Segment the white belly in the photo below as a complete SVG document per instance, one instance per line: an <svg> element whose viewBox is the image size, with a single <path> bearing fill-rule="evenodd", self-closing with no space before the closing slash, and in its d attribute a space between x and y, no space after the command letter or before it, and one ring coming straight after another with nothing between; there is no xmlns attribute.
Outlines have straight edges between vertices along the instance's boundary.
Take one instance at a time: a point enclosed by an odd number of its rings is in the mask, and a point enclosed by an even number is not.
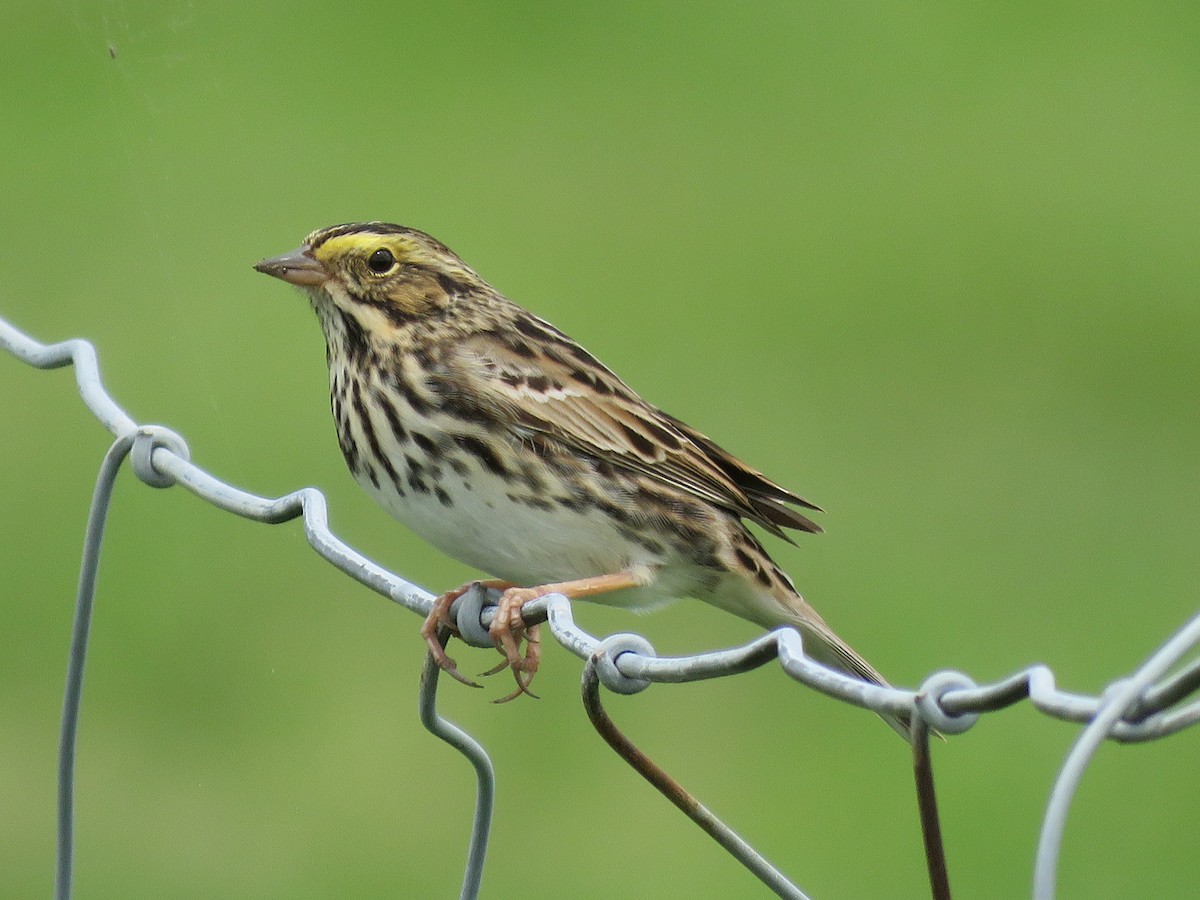
<svg viewBox="0 0 1200 900"><path fill-rule="evenodd" d="M439 485L451 502L445 504L434 492L405 489L402 498L389 479L380 478L378 487L366 477L358 478L365 490L397 519L442 552L489 575L526 587L619 572L635 567L656 570L659 576L651 586L605 594L602 603L646 610L684 596L697 596L697 587L667 551L652 552L641 543L628 539L608 516L594 508L577 511L560 506L535 505L509 499L504 482L475 465L465 476L445 471ZM397 470L403 482L408 473Z"/></svg>
<svg viewBox="0 0 1200 900"><path fill-rule="evenodd" d="M594 510L582 513L559 508L544 509L509 500L492 480L449 473L440 485L452 501L447 506L431 492L406 491L403 498L385 481L376 489L369 481L362 484L393 516L444 553L492 575L519 584L538 584L618 571L635 562L650 562L639 557L636 546L622 539L604 520L603 514Z"/></svg>
<svg viewBox="0 0 1200 900"><path fill-rule="evenodd" d="M648 609L674 598L700 595L705 574L688 564L672 541L623 524L595 503L563 502L571 492L550 467L529 453L522 453L519 465L510 459L498 460L504 445L463 421L405 408L400 434L386 416L370 406L371 433L364 432L360 420L343 415L338 423L344 446L352 472L364 489L398 520L446 554L496 578L526 587L611 574L635 568L654 572L653 584L604 595L604 603ZM480 456L463 448L462 440L485 439L496 456L490 468ZM331 371L337 396L337 379L347 377Z"/></svg>

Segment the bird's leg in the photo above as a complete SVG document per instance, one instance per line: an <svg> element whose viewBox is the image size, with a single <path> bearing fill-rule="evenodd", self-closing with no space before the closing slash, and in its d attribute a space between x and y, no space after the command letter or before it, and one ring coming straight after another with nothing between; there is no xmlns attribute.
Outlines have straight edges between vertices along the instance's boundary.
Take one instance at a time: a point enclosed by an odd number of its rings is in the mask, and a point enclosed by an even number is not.
<svg viewBox="0 0 1200 900"><path fill-rule="evenodd" d="M528 588L512 587L504 591L496 608L489 630L497 648L506 658L500 666L491 670L493 674L506 666L512 669L518 687L515 691L495 702L506 702L523 693L530 694L528 687L539 666L540 650L538 626L526 626L521 613L523 606L535 599L552 594L560 594L570 599L578 599L644 585L647 581L642 574L629 571L623 571L611 574ZM521 652L520 644L523 639L526 644L525 653Z"/></svg>
<svg viewBox="0 0 1200 900"><path fill-rule="evenodd" d="M446 592L437 598L421 627L420 632L439 667L460 682L475 687L482 687L460 673L455 662L446 654L443 646L438 638L438 628L444 624L452 634L458 634L457 626L450 616L450 610L453 602L477 585L483 588L505 590L512 588L511 582L494 579L468 582L456 589Z"/></svg>

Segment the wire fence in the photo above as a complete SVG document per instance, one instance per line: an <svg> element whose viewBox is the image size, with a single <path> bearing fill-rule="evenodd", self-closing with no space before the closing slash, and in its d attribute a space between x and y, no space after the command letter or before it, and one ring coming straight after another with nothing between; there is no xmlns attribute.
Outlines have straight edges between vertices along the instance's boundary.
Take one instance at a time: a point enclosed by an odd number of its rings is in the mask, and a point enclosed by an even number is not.
<svg viewBox="0 0 1200 900"><path fill-rule="evenodd" d="M927 763L930 730L953 736L971 728L981 715L1027 700L1046 716L1084 725L1051 790L1034 861L1032 896L1037 900L1054 898L1061 842L1069 809L1086 770L1104 740L1132 743L1163 738L1200 721L1200 700L1185 702L1200 686L1200 659L1184 660L1200 642L1200 614L1193 618L1129 675L1116 679L1097 697L1058 690L1052 670L1038 665L991 684L979 685L959 671L937 671L915 691L870 685L828 669L806 658L799 633L784 627L736 648L684 657L658 657L649 642L637 634L615 634L600 640L575 625L569 600L554 594L523 607L527 623L547 622L554 639L584 662L582 694L589 718L614 749L778 896L803 900L806 895L621 735L602 708L599 686L620 694L634 694L658 682L678 683L736 675L776 661L791 678L826 695L876 712L912 716L914 752L934 897L949 897L949 885L940 851L931 778L923 791L920 776ZM72 895L75 748L91 614L104 529L117 472L127 460L140 481L158 489L178 485L208 503L233 514L272 525L302 517L308 543L323 558L365 586L424 617L431 609L435 596L359 554L329 530L325 497L313 487L266 499L233 487L192 462L185 439L166 427L136 423L103 387L94 346L79 338L49 345L33 340L0 317L0 347L34 367L47 370L72 364L82 401L115 438L102 459L88 519L69 657L60 744L56 897L65 900ZM436 712L439 668L428 655L419 691L419 715L426 728L466 757L477 774L476 802L461 897L476 898L482 881L495 794L494 770L484 747ZM492 647L488 633L494 596L479 588L464 595L451 611L463 640L476 646Z"/></svg>

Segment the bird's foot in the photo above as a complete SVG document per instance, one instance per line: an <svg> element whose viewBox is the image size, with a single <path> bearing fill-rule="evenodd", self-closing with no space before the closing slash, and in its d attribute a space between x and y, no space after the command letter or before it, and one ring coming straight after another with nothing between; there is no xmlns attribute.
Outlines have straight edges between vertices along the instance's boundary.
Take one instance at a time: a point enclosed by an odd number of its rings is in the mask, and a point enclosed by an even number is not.
<svg viewBox="0 0 1200 900"><path fill-rule="evenodd" d="M517 685L516 690L493 702L500 703L508 702L523 694L537 699L537 695L528 689L538 669L540 660L540 625L526 625L521 613L523 605L546 594L545 588L511 588L505 591L496 607L489 631L497 649L505 658L497 665L483 675L495 674L507 668L511 669ZM524 642L524 652L520 647Z"/></svg>
<svg viewBox="0 0 1200 900"><path fill-rule="evenodd" d="M456 662L446 654L444 646L439 636L439 629L445 627L451 635L458 635L459 631L449 612L455 601L477 585L484 588L508 589L512 587L511 583L495 580L469 582L456 589L446 592L437 598L421 627L420 632L439 668L461 683L478 688L483 686L459 672Z"/></svg>
<svg viewBox="0 0 1200 900"><path fill-rule="evenodd" d="M538 625L527 625L522 615L524 605L548 594L561 594L569 599L592 597L619 590L646 585L653 574L646 571L628 570L614 573L535 587L517 587L501 580L487 580L469 583L438 598L420 630L435 660L442 669L464 684L480 686L459 673L455 663L446 654L437 634L442 625L457 633L457 629L449 615L451 604L475 584L503 591L489 627L490 638L505 659L483 675L495 674L507 668L512 671L517 685L516 690L495 702L507 702L522 694L537 698L528 688L539 666L541 652Z"/></svg>

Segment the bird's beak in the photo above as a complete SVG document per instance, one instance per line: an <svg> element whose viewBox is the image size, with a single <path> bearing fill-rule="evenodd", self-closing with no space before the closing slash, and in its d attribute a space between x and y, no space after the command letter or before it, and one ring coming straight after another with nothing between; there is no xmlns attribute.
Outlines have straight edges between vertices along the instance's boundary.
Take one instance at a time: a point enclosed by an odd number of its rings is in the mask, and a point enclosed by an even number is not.
<svg viewBox="0 0 1200 900"><path fill-rule="evenodd" d="M319 261L310 255L307 246L303 246L291 252L259 262L253 267L259 272L276 277L293 285L304 287L321 285L329 279L329 274Z"/></svg>

